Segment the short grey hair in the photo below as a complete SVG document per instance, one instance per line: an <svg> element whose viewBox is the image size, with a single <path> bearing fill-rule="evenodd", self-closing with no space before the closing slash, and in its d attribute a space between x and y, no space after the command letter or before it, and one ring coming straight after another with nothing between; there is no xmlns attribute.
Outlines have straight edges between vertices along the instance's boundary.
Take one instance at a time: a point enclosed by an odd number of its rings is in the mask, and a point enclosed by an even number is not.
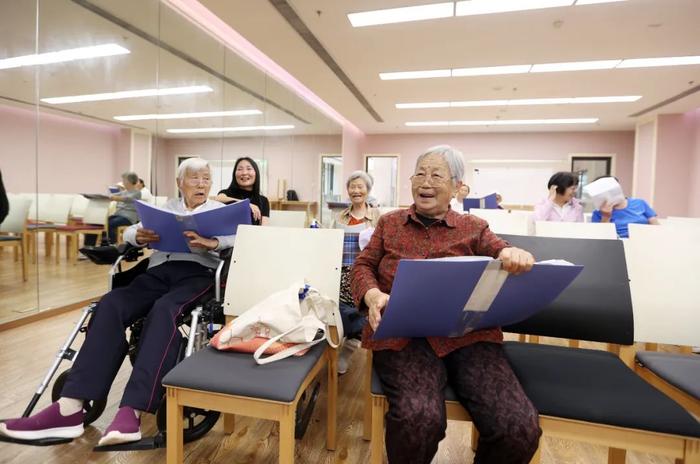
<svg viewBox="0 0 700 464"><path fill-rule="evenodd" d="M350 183L355 180L359 179L363 180L366 186L369 194L373 186L373 180L372 176L364 171L360 170L356 170L350 174L346 182L346 191L349 187Z"/></svg>
<svg viewBox="0 0 700 464"><path fill-rule="evenodd" d="M139 179L138 175L135 172L131 171L127 171L122 174L122 179L127 181L131 184L135 184L134 185L138 183Z"/></svg>
<svg viewBox="0 0 700 464"><path fill-rule="evenodd" d="M435 155L439 156L445 160L448 166L453 184L463 180L465 171L463 154L458 150L448 145L439 145L430 148L418 157L416 161L416 170L423 159L430 155Z"/></svg>
<svg viewBox="0 0 700 464"><path fill-rule="evenodd" d="M177 177L178 183L182 182L188 170L189 171L198 171L206 168L211 170L209 163L205 160L201 158L193 157L195 158L189 158L181 162L178 168L177 173Z"/></svg>

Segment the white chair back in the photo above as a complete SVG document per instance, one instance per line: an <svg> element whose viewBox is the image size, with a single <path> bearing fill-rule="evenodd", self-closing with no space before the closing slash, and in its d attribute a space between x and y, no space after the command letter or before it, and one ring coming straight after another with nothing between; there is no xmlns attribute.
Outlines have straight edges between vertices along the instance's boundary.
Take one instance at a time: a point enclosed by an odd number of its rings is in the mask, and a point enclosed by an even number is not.
<svg viewBox="0 0 700 464"><path fill-rule="evenodd" d="M23 194L23 195L32 199L32 203L30 207L28 219L34 221L41 221L40 216L45 212L49 211L51 206L51 194L45 193L40 193L36 194L30 193L28 194Z"/></svg>
<svg viewBox="0 0 700 464"><path fill-rule="evenodd" d="M487 221L491 230L497 234L532 235L532 224L531 213L525 212L510 213L506 210L494 209L483 209L471 208L469 214L478 217Z"/></svg>
<svg viewBox="0 0 700 464"><path fill-rule="evenodd" d="M25 230L30 208L32 204L31 199L24 195L8 194L9 213L0 226L0 232L20 234L24 232Z"/></svg>
<svg viewBox="0 0 700 464"><path fill-rule="evenodd" d="M317 289L324 295L337 302L339 298L340 280L344 232L338 229L280 228L252 226L239 226L229 272L228 282L225 294L224 311L226 315L239 315L272 293L287 288L296 281L303 280ZM338 310L334 317L338 324L342 324Z"/></svg>
<svg viewBox="0 0 700 464"><path fill-rule="evenodd" d="M166 196L156 196L154 201L156 206L161 207L165 206L168 200L168 197Z"/></svg>
<svg viewBox="0 0 700 464"><path fill-rule="evenodd" d="M630 237L624 243L634 314L634 327L635 341L694 346L700 346L700 312L697 305L700 300L700 274L696 266L700 259L700 228L688 227L673 227L629 224Z"/></svg>
<svg viewBox="0 0 700 464"><path fill-rule="evenodd" d="M700 227L700 218L694 217L680 217L670 216L666 218L665 224L675 224Z"/></svg>
<svg viewBox="0 0 700 464"><path fill-rule="evenodd" d="M89 200L80 194L74 194L70 212L70 216L74 218L83 218L86 210L89 203Z"/></svg>
<svg viewBox="0 0 700 464"><path fill-rule="evenodd" d="M38 218L39 220L56 224L67 224L71 208L74 198L73 194L54 194L50 196L47 208L39 210Z"/></svg>
<svg viewBox="0 0 700 464"><path fill-rule="evenodd" d="M542 237L569 238L596 239L617 239L618 237L614 223L593 223L571 222L536 221L535 226L535 235Z"/></svg>
<svg viewBox="0 0 700 464"><path fill-rule="evenodd" d="M83 215L83 223L93 225L101 225L106 226L109 212L110 202L106 200L94 200L90 199Z"/></svg>
<svg viewBox="0 0 700 464"><path fill-rule="evenodd" d="M305 211L301 211L271 210L269 220L266 226L279 227L304 228L306 224L307 216Z"/></svg>

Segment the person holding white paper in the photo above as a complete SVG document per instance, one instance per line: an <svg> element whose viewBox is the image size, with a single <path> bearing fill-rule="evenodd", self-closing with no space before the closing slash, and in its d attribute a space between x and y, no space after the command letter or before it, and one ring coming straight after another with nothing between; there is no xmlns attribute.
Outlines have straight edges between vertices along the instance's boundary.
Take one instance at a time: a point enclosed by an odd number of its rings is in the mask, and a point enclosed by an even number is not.
<svg viewBox="0 0 700 464"><path fill-rule="evenodd" d="M551 176L548 182L549 195L535 206L534 211L534 220L539 221L568 222L584 222L583 213L583 205L575 196L578 185L578 177L570 172L558 172Z"/></svg>
<svg viewBox="0 0 700 464"><path fill-rule="evenodd" d="M444 388L449 384L470 414L480 433L475 463L527 464L536 451L541 433L536 410L525 394L505 356L500 328L474 331L459 337L400 338L376 340L372 338L390 298L389 294L400 259L418 259L478 255L501 259L504 270L516 274L529 271L534 264L534 257L526 251L511 246L491 232L486 221L471 215L461 215L449 208L450 200L462 183L464 162L460 152L448 146L437 146L418 157L411 183L414 203L409 209L394 211L382 216L368 245L354 263L352 277L352 294L359 309L368 311L369 324L363 330L363 347L373 350L373 365L380 378L389 406L386 422L386 449L390 464L430 464L446 431ZM441 295L435 295L436 305Z"/></svg>
<svg viewBox="0 0 700 464"><path fill-rule="evenodd" d="M593 211L591 221L604 223L611 222L615 224L617 233L620 238L629 238L629 230L628 225L632 223L644 224L659 225L657 214L645 200L637 198L632 198L624 197L623 199L611 204L605 201L598 210ZM610 178L616 180L616 178Z"/></svg>
<svg viewBox="0 0 700 464"><path fill-rule="evenodd" d="M141 412L156 413L163 397L162 377L176 364L181 335L175 323L177 316L210 289L214 280L214 272L219 262L218 252L232 246L236 236L202 237L188 230L189 247L200 252L186 253L156 252L150 257L148 270L135 278L128 286L112 290L102 297L91 320L85 341L75 360L58 401L30 417L7 420L0 424L0 433L17 439L74 438L82 435L85 412L83 408L84 400L106 400L112 383L127 353L128 344L124 332L136 319L146 317L141 336L138 355L123 393L118 412L100 440L99 445L108 445L141 440L140 417ZM208 198L211 182L210 167L206 161L198 158L189 158L180 164L176 178L183 198L170 200L165 208L182 215L225 206ZM159 237L154 231L143 229L140 223L131 226L124 234L126 241L134 245L143 246L158 241Z"/></svg>
<svg viewBox="0 0 700 464"><path fill-rule="evenodd" d="M373 185L373 177L366 172L360 170L352 172L346 182L347 193L351 203L350 206L339 212L335 217L331 225L332 228L341 229L355 233L366 229L375 227L380 215L379 209L369 205L368 197ZM355 347L354 340L360 337L363 327L366 323L366 316L358 311L354 304L350 288L350 279L351 265L343 265L341 269L341 282L339 304L339 308L346 340L340 352L338 363L338 372L342 374L346 373L349 367L349 361Z"/></svg>

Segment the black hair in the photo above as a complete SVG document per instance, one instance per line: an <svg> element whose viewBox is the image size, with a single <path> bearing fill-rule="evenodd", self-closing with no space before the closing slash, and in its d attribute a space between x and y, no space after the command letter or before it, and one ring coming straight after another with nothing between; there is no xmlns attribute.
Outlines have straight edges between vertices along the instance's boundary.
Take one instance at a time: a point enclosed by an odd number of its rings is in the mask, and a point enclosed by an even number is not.
<svg viewBox="0 0 700 464"><path fill-rule="evenodd" d="M549 189L554 185L557 187L556 192L561 195L565 193L566 189L572 186L578 186L578 177L571 172L558 172L550 177L547 187Z"/></svg>
<svg viewBox="0 0 700 464"><path fill-rule="evenodd" d="M249 162L255 171L255 179L251 193L251 202L255 204L260 204L260 172L257 164L251 157L241 157L236 160L233 169L232 180L228 188L229 192L233 193L244 190L238 184L236 178L236 170L241 161L245 161Z"/></svg>
<svg viewBox="0 0 700 464"><path fill-rule="evenodd" d="M144 187L146 186L144 180L141 178L139 178L138 180L142 185L143 183Z"/></svg>

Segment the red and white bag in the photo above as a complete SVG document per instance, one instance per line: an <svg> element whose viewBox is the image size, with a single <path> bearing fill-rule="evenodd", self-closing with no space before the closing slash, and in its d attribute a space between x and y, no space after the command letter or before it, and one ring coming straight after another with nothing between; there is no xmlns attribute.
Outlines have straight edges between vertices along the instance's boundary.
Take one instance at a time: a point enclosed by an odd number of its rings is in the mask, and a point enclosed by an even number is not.
<svg viewBox="0 0 700 464"><path fill-rule="evenodd" d="M284 290L271 294L222 328L213 338L210 343L215 348L221 350L253 353L253 357L258 364L265 364L294 355L301 356L311 347L325 340L333 347L338 347L331 340L328 327L332 322L338 303L322 295L314 288L299 282ZM338 324L339 335L342 340L342 324Z"/></svg>

